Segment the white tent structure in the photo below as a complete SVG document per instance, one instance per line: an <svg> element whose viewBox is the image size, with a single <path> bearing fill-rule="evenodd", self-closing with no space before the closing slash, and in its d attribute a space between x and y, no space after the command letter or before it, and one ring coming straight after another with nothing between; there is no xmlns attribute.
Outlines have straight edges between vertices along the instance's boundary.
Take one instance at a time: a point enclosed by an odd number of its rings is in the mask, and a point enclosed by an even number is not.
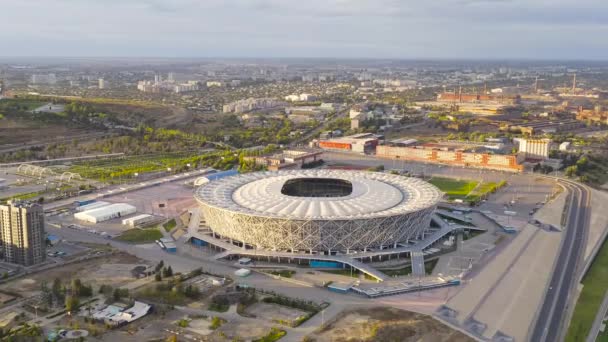
<svg viewBox="0 0 608 342"><path fill-rule="evenodd" d="M111 219L118 218L132 214L136 212L136 208L134 206L124 203L116 203L112 204L98 208L85 211L74 214L74 216L76 219L91 223L96 223L106 221Z"/></svg>

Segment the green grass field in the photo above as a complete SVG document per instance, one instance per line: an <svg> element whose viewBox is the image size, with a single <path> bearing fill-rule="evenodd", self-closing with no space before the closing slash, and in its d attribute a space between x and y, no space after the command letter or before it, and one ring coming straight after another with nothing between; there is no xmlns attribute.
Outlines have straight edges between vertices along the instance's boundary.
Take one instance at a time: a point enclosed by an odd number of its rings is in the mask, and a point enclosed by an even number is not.
<svg viewBox="0 0 608 342"><path fill-rule="evenodd" d="M162 233L158 229L152 228L147 229L133 229L127 230L114 239L121 241L137 244L140 243L149 243L159 239L163 237Z"/></svg>
<svg viewBox="0 0 608 342"><path fill-rule="evenodd" d="M477 181L467 180L460 180L448 178L434 177L429 180L429 182L437 187L442 191L445 192L450 199L466 199L470 192L476 188L479 183Z"/></svg>
<svg viewBox="0 0 608 342"><path fill-rule="evenodd" d="M493 182L480 182L472 180L457 179L438 177L434 177L429 180L429 182L437 187L447 195L449 200L459 199L470 202L476 202L487 194L493 192L507 184L503 181L497 183Z"/></svg>
<svg viewBox="0 0 608 342"><path fill-rule="evenodd" d="M603 244L582 282L584 286L582 291L578 299L565 341L572 342L584 341L588 334L608 287L608 239ZM598 341L608 342L608 334L605 333Z"/></svg>
<svg viewBox="0 0 608 342"><path fill-rule="evenodd" d="M166 232L169 232L177 226L176 220L174 219L172 219L162 225Z"/></svg>
<svg viewBox="0 0 608 342"><path fill-rule="evenodd" d="M25 99L2 99L0 102L0 108L6 108L17 107L22 110L26 110L28 111L33 110L44 105L48 103L48 101L44 101Z"/></svg>
<svg viewBox="0 0 608 342"><path fill-rule="evenodd" d="M80 174L83 178L94 179L101 181L125 181L134 177L136 173L141 174L148 172L165 171L169 168L173 170L187 166L187 164L195 165L201 158L201 154L192 152L190 153L175 153L161 154L132 156L121 158L116 158L81 162L70 167L69 171Z"/></svg>

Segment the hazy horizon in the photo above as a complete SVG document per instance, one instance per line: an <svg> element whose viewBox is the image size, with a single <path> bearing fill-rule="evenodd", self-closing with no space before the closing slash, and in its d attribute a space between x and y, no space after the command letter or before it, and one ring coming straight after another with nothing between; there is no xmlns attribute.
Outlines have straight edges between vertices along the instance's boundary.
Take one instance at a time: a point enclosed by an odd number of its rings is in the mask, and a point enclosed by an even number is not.
<svg viewBox="0 0 608 342"><path fill-rule="evenodd" d="M0 6L0 55L7 57L38 56L72 58L212 58L258 59L277 58L361 59L518 60L578 60L601 61L608 59L608 47L604 43L608 30L608 2L599 0L439 0L427 3L393 0L312 0L304 2L289 0L171 0L108 0L101 2L86 0L26 0L17 2L4 1Z"/></svg>

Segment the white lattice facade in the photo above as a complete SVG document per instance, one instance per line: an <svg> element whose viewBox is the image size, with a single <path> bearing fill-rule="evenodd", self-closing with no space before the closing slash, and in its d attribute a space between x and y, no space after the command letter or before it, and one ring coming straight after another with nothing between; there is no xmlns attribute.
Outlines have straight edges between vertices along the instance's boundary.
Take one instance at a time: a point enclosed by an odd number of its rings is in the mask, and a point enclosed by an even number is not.
<svg viewBox="0 0 608 342"><path fill-rule="evenodd" d="M300 170L296 171L264 172L235 176L211 182L201 187L196 195L207 225L218 235L258 248L293 252L334 251L348 252L383 247L392 247L420 237L430 224L431 217L442 194L433 186L418 179L380 173L334 170ZM286 185L301 182L296 190ZM322 192L327 187L327 194Z"/></svg>

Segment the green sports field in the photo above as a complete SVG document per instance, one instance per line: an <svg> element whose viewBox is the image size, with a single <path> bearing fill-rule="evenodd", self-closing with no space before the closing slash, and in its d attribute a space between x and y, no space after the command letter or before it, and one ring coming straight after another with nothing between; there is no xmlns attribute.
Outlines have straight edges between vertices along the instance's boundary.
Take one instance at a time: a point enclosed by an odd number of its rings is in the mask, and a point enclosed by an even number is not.
<svg viewBox="0 0 608 342"><path fill-rule="evenodd" d="M449 200L461 199L462 200L472 202L477 201L488 193L496 192L494 191L507 184L503 181L498 183L492 182L481 182L465 179L458 179L439 177L434 177L429 180L429 183L433 184L446 194Z"/></svg>

